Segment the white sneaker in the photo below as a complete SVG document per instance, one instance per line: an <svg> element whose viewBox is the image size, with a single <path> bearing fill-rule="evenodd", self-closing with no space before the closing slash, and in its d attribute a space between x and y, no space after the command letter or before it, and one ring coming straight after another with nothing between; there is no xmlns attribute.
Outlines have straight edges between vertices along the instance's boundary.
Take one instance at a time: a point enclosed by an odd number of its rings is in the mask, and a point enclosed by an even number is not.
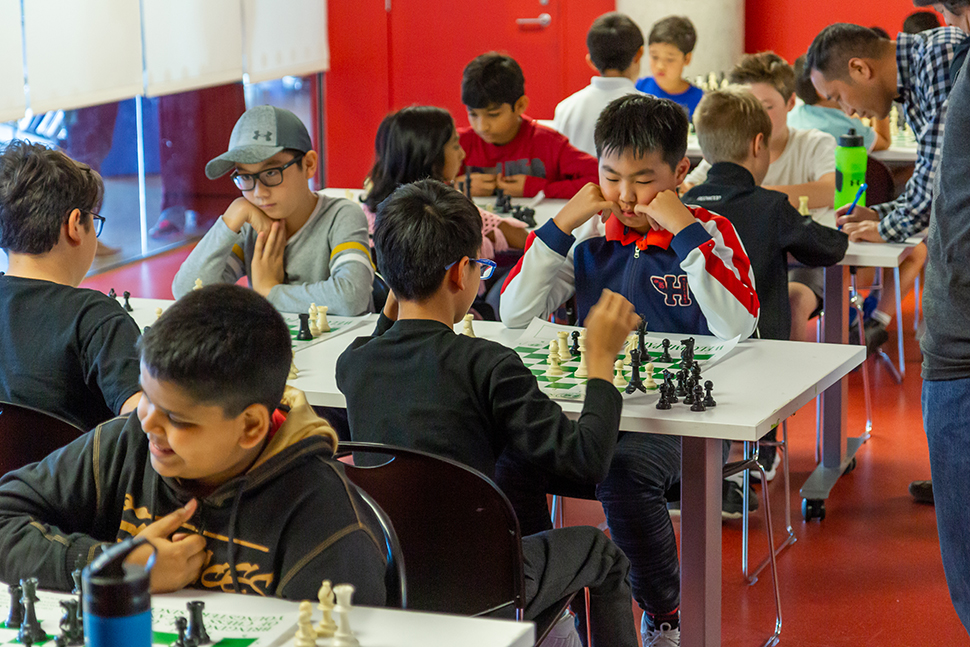
<svg viewBox="0 0 970 647"><path fill-rule="evenodd" d="M540 645L539 647L582 647L582 643L575 627L575 617L570 610L567 609L552 628Z"/></svg>
<svg viewBox="0 0 970 647"><path fill-rule="evenodd" d="M642 617L641 628L642 641L643 647L680 647L680 633L679 628L672 628L666 623L662 623L659 628L655 630L650 628L647 622L647 615L645 612Z"/></svg>

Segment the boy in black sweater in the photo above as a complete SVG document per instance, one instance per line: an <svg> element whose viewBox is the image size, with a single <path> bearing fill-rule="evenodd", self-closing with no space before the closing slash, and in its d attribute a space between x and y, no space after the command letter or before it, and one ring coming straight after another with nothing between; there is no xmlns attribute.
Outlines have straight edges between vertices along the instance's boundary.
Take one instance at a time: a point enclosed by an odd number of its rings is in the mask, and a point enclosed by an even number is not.
<svg viewBox="0 0 970 647"><path fill-rule="evenodd" d="M142 397L134 415L112 419L41 461L5 475L0 482L0 582L35 576L42 587L69 591L73 584L71 572L91 562L105 546L135 535L146 536L158 552L151 576L152 592L169 592L188 587L297 599L315 598L322 579L354 584L359 604L380 605L385 601L383 535L378 523L333 456L337 438L329 424L315 415L300 391L284 388L292 356L289 330L279 313L259 294L237 286L216 285L188 294L169 308L140 340ZM282 401L289 412L284 416L277 408Z"/></svg>
<svg viewBox="0 0 970 647"><path fill-rule="evenodd" d="M337 362L337 385L345 395L353 440L377 442L424 450L460 461L492 477L498 457L508 451L568 479L592 484L602 479L609 468L617 438L622 399L612 381L613 361L638 320L629 302L608 290L586 318L589 380L583 414L574 423L538 387L535 378L513 350L487 340L455 334L453 327L465 314L476 296L480 280L491 273L491 263L477 258L481 240L481 220L477 207L461 193L433 179L399 187L379 208L374 240L382 273L392 291L373 336L357 339ZM590 587L594 645L636 645L627 572L630 564L621 551L596 528L575 527L541 533L523 538L527 595L526 618L534 617L552 602L586 586Z"/></svg>
<svg viewBox="0 0 970 647"><path fill-rule="evenodd" d="M785 194L760 188L770 163L769 143L772 126L767 112L751 92L739 86L707 93L698 106L693 118L704 158L712 165L706 182L690 189L683 197L685 203L700 205L725 217L733 224L749 257L755 276L755 284L761 307L758 329L761 338L789 340L792 325L788 288L788 253L805 266L831 266L843 258L849 241L845 234L814 222L811 217L802 216L789 202Z"/></svg>

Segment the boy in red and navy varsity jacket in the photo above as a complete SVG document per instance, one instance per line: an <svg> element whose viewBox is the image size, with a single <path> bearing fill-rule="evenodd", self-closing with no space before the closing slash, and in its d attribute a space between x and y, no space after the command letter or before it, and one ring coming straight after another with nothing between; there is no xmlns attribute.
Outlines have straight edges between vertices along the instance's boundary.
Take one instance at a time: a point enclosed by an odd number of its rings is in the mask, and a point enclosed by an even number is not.
<svg viewBox="0 0 970 647"><path fill-rule="evenodd" d="M599 161L599 185L587 184L555 217L529 236L525 254L504 284L500 309L503 322L510 327L525 327L533 317L547 317L575 293L580 324L603 288L623 294L649 323L650 330L680 334L712 334L724 339L751 336L757 325L760 308L750 262L731 222L700 207L684 207L675 191L690 169L686 153L688 122L683 109L671 101L643 95L630 95L614 100L600 115L593 133ZM595 492L603 504L612 537L630 559L633 596L644 611L642 629L644 644L679 644L679 568L676 544L663 493L680 477L680 438L640 433L620 435L609 474ZM546 503L538 494L541 487L527 465L508 464L495 476L514 502L530 498L535 507ZM733 484L725 483L725 492L733 492Z"/></svg>
<svg viewBox="0 0 970 647"><path fill-rule="evenodd" d="M524 77L520 66L509 56L491 52L477 57L465 67L462 82L462 102L466 106L471 127L459 130L461 145L466 155L462 175L471 172L471 194L478 196L492 195L496 189L502 189L506 195L532 197L542 191L550 198L571 198L587 183L596 179L596 160L588 154L572 146L566 136L550 128L540 125L524 114L529 102L524 92Z"/></svg>

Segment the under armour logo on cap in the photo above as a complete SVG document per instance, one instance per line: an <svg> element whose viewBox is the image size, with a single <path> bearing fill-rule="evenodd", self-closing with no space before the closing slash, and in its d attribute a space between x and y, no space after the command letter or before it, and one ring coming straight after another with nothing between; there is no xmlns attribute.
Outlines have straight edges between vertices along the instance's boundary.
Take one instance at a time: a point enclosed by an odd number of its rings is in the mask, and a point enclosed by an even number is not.
<svg viewBox="0 0 970 647"><path fill-rule="evenodd" d="M267 142L271 141L272 133L271 131L268 131L264 134L260 134L260 130L254 130L253 140L257 140L261 137L265 137Z"/></svg>

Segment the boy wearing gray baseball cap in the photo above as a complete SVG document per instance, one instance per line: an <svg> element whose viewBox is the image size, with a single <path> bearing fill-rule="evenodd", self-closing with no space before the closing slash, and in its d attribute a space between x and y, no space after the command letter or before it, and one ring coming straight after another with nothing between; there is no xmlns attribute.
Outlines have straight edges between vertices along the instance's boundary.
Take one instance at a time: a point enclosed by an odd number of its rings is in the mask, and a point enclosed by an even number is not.
<svg viewBox="0 0 970 647"><path fill-rule="evenodd" d="M229 172L243 196L234 200L189 255L174 278L172 289L176 299L193 289L198 278L203 284L234 283L246 275L251 287L269 300L279 311L304 312L312 303L328 306L331 315L360 315L371 308L374 271L370 256L366 219L360 206L344 198L334 198L309 190L308 181L316 174L318 157L304 123L290 111L267 105L247 109L234 126L227 151L206 164L206 177L215 179Z"/></svg>

